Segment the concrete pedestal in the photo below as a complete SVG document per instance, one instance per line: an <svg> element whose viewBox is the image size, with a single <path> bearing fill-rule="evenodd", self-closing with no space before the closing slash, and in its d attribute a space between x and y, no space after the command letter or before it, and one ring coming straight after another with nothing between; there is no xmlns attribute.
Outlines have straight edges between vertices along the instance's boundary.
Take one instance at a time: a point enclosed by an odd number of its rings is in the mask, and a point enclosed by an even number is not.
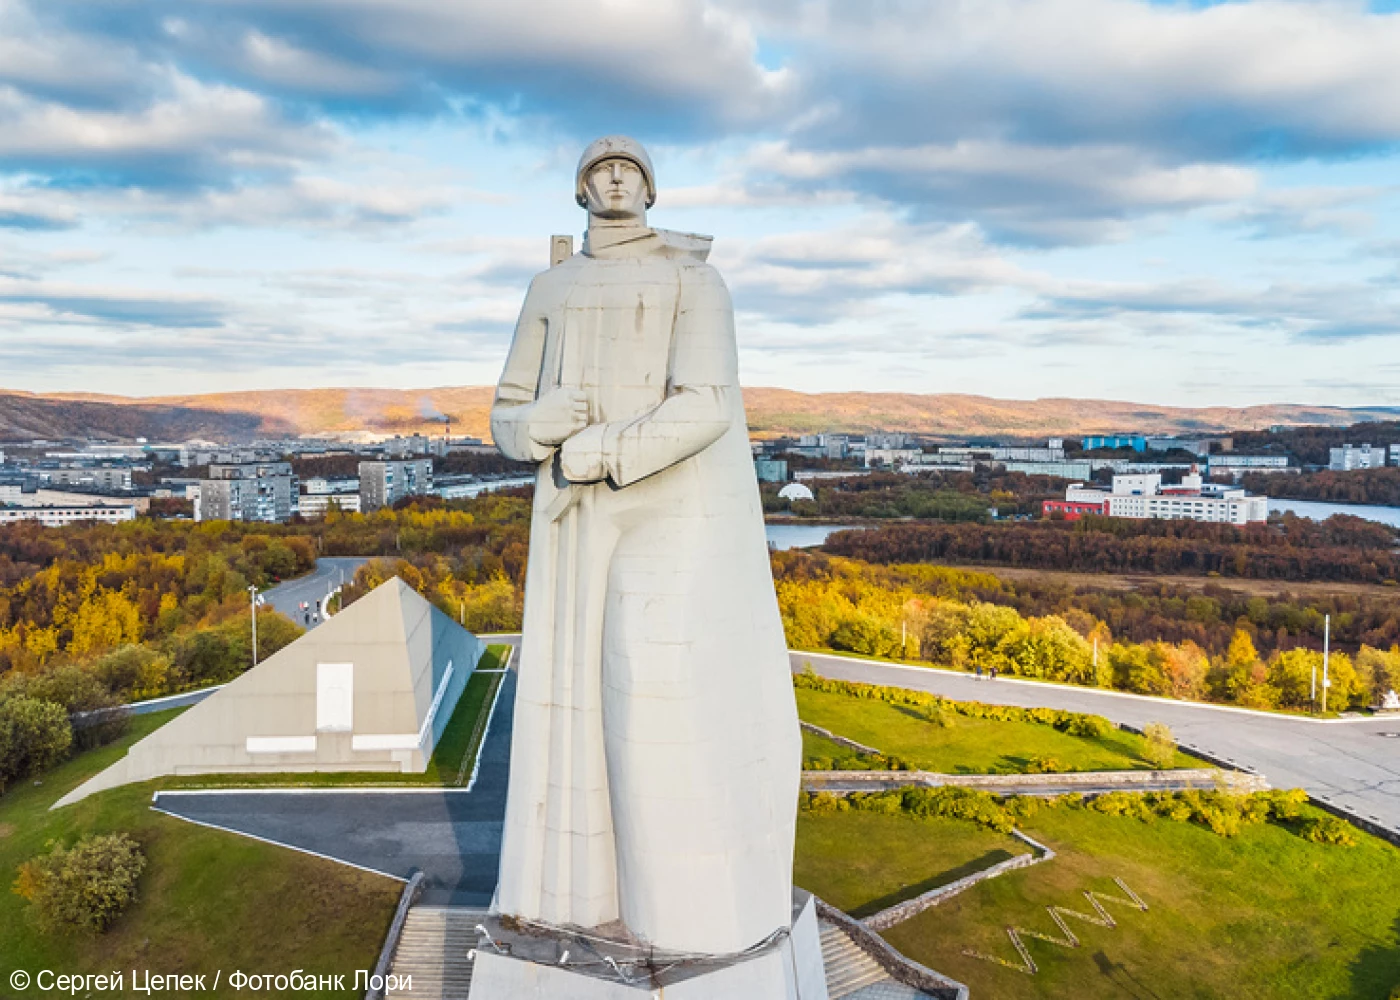
<svg viewBox="0 0 1400 1000"><path fill-rule="evenodd" d="M503 953L484 941L477 951L470 1000L670 1000L828 1000L815 904L810 894L796 890L794 894L792 932L755 951L727 959L700 959L651 951L620 941L600 942L586 933L511 931L492 920L487 926Z"/></svg>

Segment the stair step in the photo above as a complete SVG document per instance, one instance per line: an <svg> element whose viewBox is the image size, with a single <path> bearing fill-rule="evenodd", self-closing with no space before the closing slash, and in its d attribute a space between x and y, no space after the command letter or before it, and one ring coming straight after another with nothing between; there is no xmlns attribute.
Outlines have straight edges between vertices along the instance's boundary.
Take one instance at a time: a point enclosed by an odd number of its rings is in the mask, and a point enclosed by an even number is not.
<svg viewBox="0 0 1400 1000"><path fill-rule="evenodd" d="M391 968L392 975L411 977L411 990L389 990L387 996L411 997L415 1000L468 1000L474 962L467 956L477 943L476 925L484 920L486 913L478 909L421 906L410 908Z"/></svg>
<svg viewBox="0 0 1400 1000"><path fill-rule="evenodd" d="M820 940L823 954L824 966L830 1000L839 1000L866 987L890 979L883 968L851 939L841 928L830 924L822 924L820 928Z"/></svg>

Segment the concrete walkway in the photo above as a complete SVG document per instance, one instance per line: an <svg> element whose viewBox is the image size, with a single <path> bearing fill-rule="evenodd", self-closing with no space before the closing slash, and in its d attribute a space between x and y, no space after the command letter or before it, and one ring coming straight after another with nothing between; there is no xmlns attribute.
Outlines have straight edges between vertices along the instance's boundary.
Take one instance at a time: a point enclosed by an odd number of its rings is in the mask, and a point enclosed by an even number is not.
<svg viewBox="0 0 1400 1000"><path fill-rule="evenodd" d="M825 677L929 691L954 699L1029 707L1048 707L1103 715L1113 721L1139 727L1154 721L1166 723L1181 743L1197 747L1220 759L1263 774L1274 788L1303 788L1313 795L1358 813L1391 830L1400 831L1400 717L1331 724L1262 713L1243 712L1187 702L1122 696L1109 691L1007 680L979 680L968 674L796 651L790 655L795 672L807 665Z"/></svg>
<svg viewBox="0 0 1400 1000"><path fill-rule="evenodd" d="M408 786L402 789L323 789L172 791L158 793L153 807L180 818L251 836L404 879L415 866L426 873L422 904L486 906L496 886L505 806L516 675L511 671L506 674L482 751L477 781L471 790Z"/></svg>

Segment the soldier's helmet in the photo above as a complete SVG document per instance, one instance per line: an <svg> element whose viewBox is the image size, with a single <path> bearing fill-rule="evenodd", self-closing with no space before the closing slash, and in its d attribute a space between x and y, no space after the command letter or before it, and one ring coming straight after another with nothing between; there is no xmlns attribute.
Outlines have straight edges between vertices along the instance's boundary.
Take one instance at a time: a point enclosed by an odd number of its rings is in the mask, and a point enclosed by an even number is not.
<svg viewBox="0 0 1400 1000"><path fill-rule="evenodd" d="M587 206L584 184L588 172L598 163L607 159L620 158L632 161L642 172L647 185L646 207L650 209L656 200L656 186L653 166L647 153L642 145L632 138L621 135L610 135L598 139L589 144L580 159L576 174L576 201L582 208Z"/></svg>

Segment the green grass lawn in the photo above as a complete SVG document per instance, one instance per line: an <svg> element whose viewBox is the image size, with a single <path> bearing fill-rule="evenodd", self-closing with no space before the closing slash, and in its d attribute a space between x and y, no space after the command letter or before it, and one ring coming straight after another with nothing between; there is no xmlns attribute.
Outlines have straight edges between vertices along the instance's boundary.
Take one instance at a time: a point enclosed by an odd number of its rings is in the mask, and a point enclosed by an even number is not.
<svg viewBox="0 0 1400 1000"><path fill-rule="evenodd" d="M827 816L799 812L794 882L859 919L1029 850L1027 846L1008 836L982 829L970 823L946 819L921 820L908 817L855 812L842 814L836 823Z"/></svg>
<svg viewBox="0 0 1400 1000"><path fill-rule="evenodd" d="M942 773L1023 773L1034 757L1054 757L1065 769L1079 771L1149 769L1153 766L1142 756L1143 738L1117 729L1101 740L1070 736L1047 725L1025 722L1001 722L953 716L951 726L940 726L923 718L916 709L838 694L799 688L796 693L801 719L901 759L915 767ZM803 735L807 756L843 756L851 752L811 734ZM1204 767L1203 763L1178 752L1175 767Z"/></svg>
<svg viewBox="0 0 1400 1000"><path fill-rule="evenodd" d="M1146 998L1159 1000L1385 1000L1400 981L1400 851L1360 833L1358 847L1318 846L1275 824L1247 827L1236 839L1221 838L1201 826L1162 820L1149 823L1082 810L1057 809L1040 811L1025 824L1026 832L1057 850L1056 859L988 881L883 934L906 955L969 985L973 996L1010 1000ZM947 820L925 821L852 812L801 816L796 881L832 901L861 902L866 881L881 892L892 884L953 870L968 858L1002 849L1006 838L971 827ZM1041 970L1034 977L962 954L964 947L1019 963L1005 930L1012 925L1059 936L1045 908L1053 904L1092 914L1084 889L1122 897L1112 878L1121 877L1149 906L1149 911L1106 903L1118 926L1112 930L1067 918L1082 946L1071 950L1029 938L1025 943Z"/></svg>
<svg viewBox="0 0 1400 1000"><path fill-rule="evenodd" d="M489 646L460 697L426 770L420 773L380 772L289 772L192 775L159 779L158 788L289 786L317 787L347 785L450 785L465 784L471 773L485 733L485 724L503 675L485 672L499 669L510 647L505 645Z"/></svg>
<svg viewBox="0 0 1400 1000"><path fill-rule="evenodd" d="M130 969L212 975L216 970L285 973L299 968L311 973L347 973L345 996L353 995L354 969L372 969L402 887L398 882L327 861L167 817L148 809L153 783L114 789L52 813L47 807L61 795L118 758L130 744L179 713L173 710L134 718L129 733L115 744L78 756L45 775L42 784L19 786L0 797L0 983L7 983L12 970L98 973L123 970L126 993L110 995L141 996L131 988ZM47 841L115 831L124 831L139 841L150 862L139 883L139 899L104 935L47 936L34 929L24 914L27 903L9 891L19 864L44 850Z"/></svg>

